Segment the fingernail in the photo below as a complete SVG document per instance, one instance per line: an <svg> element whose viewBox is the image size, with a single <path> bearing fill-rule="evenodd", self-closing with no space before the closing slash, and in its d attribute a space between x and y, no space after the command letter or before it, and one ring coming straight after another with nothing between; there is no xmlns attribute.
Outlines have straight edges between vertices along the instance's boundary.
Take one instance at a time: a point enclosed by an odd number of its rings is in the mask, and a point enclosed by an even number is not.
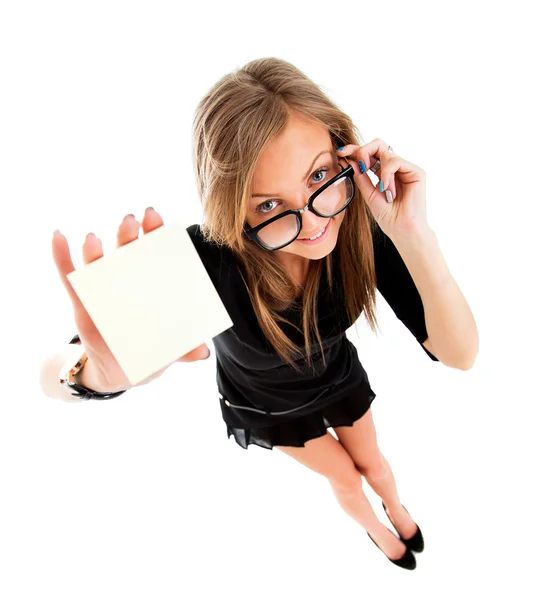
<svg viewBox="0 0 550 600"><path fill-rule="evenodd" d="M366 171L366 168L365 164L361 159L359 162L360 171L363 175Z"/></svg>
<svg viewBox="0 0 550 600"><path fill-rule="evenodd" d="M56 234L60 233L60 230L56 229L55 231L54 229L53 236L54 238L56 235Z"/></svg>
<svg viewBox="0 0 550 600"><path fill-rule="evenodd" d="M342 150L344 147L345 146L342 146L336 149L338 150L335 151L339 151L338 152Z"/></svg>
<svg viewBox="0 0 550 600"><path fill-rule="evenodd" d="M147 208L146 211L146 212L149 211L153 211L154 213L154 208L151 206Z"/></svg>
<svg viewBox="0 0 550 600"><path fill-rule="evenodd" d="M386 199L388 203L389 203L393 202L393 198L391 190L387 189L385 193L386 195Z"/></svg>
<svg viewBox="0 0 550 600"><path fill-rule="evenodd" d="M382 180L380 178L379 187L380 192L383 192L384 188L384 185Z"/></svg>
<svg viewBox="0 0 550 600"><path fill-rule="evenodd" d="M133 214L127 214L124 219L125 220L135 219L135 215Z"/></svg>

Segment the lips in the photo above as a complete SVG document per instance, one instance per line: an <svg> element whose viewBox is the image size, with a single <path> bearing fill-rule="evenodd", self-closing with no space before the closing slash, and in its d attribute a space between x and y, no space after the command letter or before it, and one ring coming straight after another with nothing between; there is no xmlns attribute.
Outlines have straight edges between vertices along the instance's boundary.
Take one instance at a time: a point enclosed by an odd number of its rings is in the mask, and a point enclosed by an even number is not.
<svg viewBox="0 0 550 600"><path fill-rule="evenodd" d="M312 237L316 237L317 236L323 232L327 225L326 224L323 228L316 233L311 236L306 237L302 238L298 238L298 239L303 240L308 240Z"/></svg>

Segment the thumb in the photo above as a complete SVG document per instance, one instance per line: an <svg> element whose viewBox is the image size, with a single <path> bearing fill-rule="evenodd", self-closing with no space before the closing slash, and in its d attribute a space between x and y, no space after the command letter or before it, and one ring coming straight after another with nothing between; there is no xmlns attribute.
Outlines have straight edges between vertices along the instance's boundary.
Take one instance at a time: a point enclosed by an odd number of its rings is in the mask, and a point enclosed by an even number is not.
<svg viewBox="0 0 550 600"><path fill-rule="evenodd" d="M52 241L52 254L61 280L71 300L74 309L81 306L81 302L69 281L67 275L75 270L75 268L71 258L69 246L67 240L63 234L57 230L54 233Z"/></svg>
<svg viewBox="0 0 550 600"><path fill-rule="evenodd" d="M207 359L210 355L210 350L206 344L202 344L199 348L198 350L198 354L197 358L200 359Z"/></svg>
<svg viewBox="0 0 550 600"><path fill-rule="evenodd" d="M177 362L193 362L199 360L203 360L207 359L210 355L210 351L208 347L204 343L189 352L181 357Z"/></svg>

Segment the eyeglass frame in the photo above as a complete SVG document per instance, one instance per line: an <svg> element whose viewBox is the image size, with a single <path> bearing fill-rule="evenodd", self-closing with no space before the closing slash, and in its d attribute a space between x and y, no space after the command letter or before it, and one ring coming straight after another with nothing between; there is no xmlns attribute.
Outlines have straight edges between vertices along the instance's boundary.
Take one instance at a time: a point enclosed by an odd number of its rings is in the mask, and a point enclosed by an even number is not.
<svg viewBox="0 0 550 600"><path fill-rule="evenodd" d="M244 232L249 239L257 244L264 250L273 251L283 248L294 242L298 237L302 229L302 213L309 209L314 214L322 218L332 218L347 208L351 203L355 197L356 188L354 180L354 172L353 167L345 157L342 158L349 164L341 172L324 184L310 196L305 207L301 209L290 209L269 219L264 223L252 228L247 223ZM351 182L353 191L350 200L338 211L328 217L317 212L313 206L314 201L322 192L333 184L338 180L345 177L349 177ZM265 227L278 220L291 214L297 215L299 224L298 230L295 237L288 242L276 248L267 248L261 241L258 236L259 232ZM341 168L342 164L338 163Z"/></svg>

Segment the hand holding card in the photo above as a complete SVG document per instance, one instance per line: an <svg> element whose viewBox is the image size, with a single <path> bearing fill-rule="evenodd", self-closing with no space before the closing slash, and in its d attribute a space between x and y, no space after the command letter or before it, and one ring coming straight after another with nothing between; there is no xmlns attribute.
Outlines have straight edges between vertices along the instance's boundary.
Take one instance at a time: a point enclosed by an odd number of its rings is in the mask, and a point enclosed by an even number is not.
<svg viewBox="0 0 550 600"><path fill-rule="evenodd" d="M159 214L149 209L143 220L144 236L138 239L139 223L131 218L123 220L118 232L118 248L108 257L103 256L101 242L93 236L88 237L83 249L85 265L75 271L66 240L60 233L55 233L52 245L56 265L73 304L76 326L83 346L89 358L101 372L107 388L110 382L113 388L135 385L176 361L188 362L204 358L200 351L205 341L219 334L233 324L204 267L183 224L177 223L164 226Z"/></svg>

